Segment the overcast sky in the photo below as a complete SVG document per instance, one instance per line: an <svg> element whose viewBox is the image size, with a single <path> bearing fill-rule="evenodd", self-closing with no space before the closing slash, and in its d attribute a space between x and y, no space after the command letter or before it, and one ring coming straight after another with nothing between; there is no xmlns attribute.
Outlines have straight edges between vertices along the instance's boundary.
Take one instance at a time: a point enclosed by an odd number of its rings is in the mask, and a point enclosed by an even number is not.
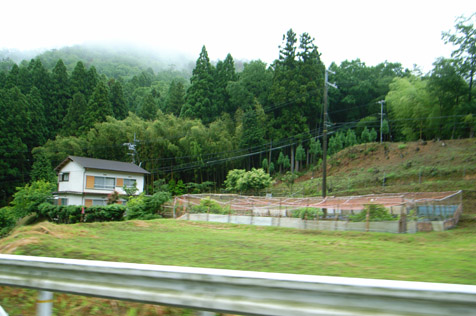
<svg viewBox="0 0 476 316"><path fill-rule="evenodd" d="M229 52L236 59L260 59L268 63L277 58L283 34L291 27L298 34L306 32L313 36L326 64L359 58L368 65L374 65L384 61L401 62L405 67L412 68L415 63L425 71L430 71L436 58L442 56L449 57L452 48L441 41L441 32L453 29L455 18L462 15L469 16L476 11L476 0L431 1L421 0L378 1L362 0L331 0L327 1L283 0L266 1L254 0L223 1L200 0L174 0L162 1L133 0L125 1L79 0L3 0L0 6L2 13L0 20L0 48L19 49L56 48L89 42L110 43L115 41L128 42L159 49L164 52L179 52L195 60L199 55L202 45L206 45L211 60L224 59Z"/></svg>

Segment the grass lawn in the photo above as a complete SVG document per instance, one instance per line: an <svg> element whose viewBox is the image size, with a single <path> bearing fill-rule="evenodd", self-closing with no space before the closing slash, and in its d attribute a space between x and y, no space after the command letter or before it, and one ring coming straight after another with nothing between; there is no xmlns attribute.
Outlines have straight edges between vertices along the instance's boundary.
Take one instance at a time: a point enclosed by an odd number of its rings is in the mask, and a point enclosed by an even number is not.
<svg viewBox="0 0 476 316"><path fill-rule="evenodd" d="M402 235L385 233L335 232L321 232L271 227L180 221L170 219L65 225L57 225L45 222L17 229L8 237L0 240L0 253L128 262L154 264L305 274L435 282L476 284L476 217L470 215L466 223L462 221L459 228L450 231ZM136 316L163 315L194 315L194 311L175 308L62 294L56 293L54 300L54 315L70 316L85 315L113 315ZM0 286L0 303L10 315L35 315L36 291Z"/></svg>
<svg viewBox="0 0 476 316"><path fill-rule="evenodd" d="M67 225L57 225L44 222L31 227L24 227L0 242L0 251L15 254L142 263L156 264L305 274L418 281L471 284L476 284L476 227L473 225L444 232L421 233L404 235L384 233L336 232L320 232L271 227L180 221L163 219L151 221L133 221Z"/></svg>

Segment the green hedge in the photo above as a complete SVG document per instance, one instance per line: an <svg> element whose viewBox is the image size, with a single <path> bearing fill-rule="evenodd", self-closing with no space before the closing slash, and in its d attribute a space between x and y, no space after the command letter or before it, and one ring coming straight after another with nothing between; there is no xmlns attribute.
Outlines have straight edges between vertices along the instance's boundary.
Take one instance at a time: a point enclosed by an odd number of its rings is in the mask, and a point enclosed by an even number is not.
<svg viewBox="0 0 476 316"><path fill-rule="evenodd" d="M310 220L317 219L321 216L323 216L323 211L322 213L321 209L310 207L303 207L305 208L301 208L293 210L292 211L292 217L297 218L306 219Z"/></svg>
<svg viewBox="0 0 476 316"><path fill-rule="evenodd" d="M367 210L369 213L369 221L387 221L398 220L398 217L391 214L388 211L383 205L375 204L367 204L361 212L357 214L349 216L349 220L353 222L361 222L366 221Z"/></svg>
<svg viewBox="0 0 476 316"><path fill-rule="evenodd" d="M63 206L52 205L47 203L42 203L38 209L38 216L49 220L49 221L61 224L71 224L81 222L94 222L117 221L123 220L126 209L126 207L122 205L116 204L104 206L98 206L84 207L84 215L82 212L83 207L75 205Z"/></svg>
<svg viewBox="0 0 476 316"><path fill-rule="evenodd" d="M190 212L191 213L203 213L222 214L229 214L230 210L229 206L222 207L220 203L217 201L210 198L203 198L205 199L201 199L200 204L198 205L193 206Z"/></svg>

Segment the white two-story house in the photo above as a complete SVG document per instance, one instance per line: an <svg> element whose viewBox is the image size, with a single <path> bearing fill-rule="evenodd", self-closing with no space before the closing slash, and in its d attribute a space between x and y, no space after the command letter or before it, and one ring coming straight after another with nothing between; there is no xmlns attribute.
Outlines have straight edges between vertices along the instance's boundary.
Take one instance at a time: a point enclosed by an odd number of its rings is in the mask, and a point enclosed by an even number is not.
<svg viewBox="0 0 476 316"><path fill-rule="evenodd" d="M135 196L144 191L145 177L149 172L135 164L123 162L74 156L70 156L55 168L58 175L58 191L54 193L56 201L60 205L83 205L87 207L94 205L106 205L108 195L116 191L120 194L125 194L124 187L132 187L135 185L137 189ZM118 203L122 203L121 199Z"/></svg>

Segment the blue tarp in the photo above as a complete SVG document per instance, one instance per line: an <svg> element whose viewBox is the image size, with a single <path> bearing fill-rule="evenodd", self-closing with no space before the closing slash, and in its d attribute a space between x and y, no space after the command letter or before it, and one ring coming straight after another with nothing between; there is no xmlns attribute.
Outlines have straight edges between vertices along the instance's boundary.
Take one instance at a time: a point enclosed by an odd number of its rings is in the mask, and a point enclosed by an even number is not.
<svg viewBox="0 0 476 316"><path fill-rule="evenodd" d="M426 205L424 206L417 206L417 215L420 216L432 217L433 216L452 217L457 209L459 205Z"/></svg>

